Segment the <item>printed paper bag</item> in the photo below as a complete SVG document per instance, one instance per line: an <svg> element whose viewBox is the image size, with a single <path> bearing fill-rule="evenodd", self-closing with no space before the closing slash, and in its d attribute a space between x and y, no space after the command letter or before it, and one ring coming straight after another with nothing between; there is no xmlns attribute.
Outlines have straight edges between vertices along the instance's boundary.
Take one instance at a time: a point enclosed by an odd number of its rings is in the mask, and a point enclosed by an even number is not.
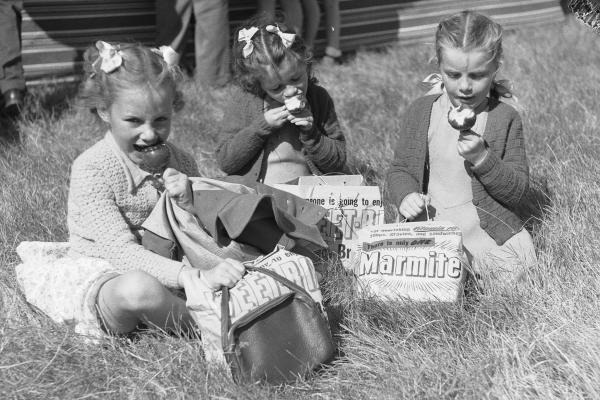
<svg viewBox="0 0 600 400"><path fill-rule="evenodd" d="M430 221L428 222L408 222L365 227L359 231L357 248L352 261L353 269L358 281L359 291L389 300L408 299L416 301L438 301L449 302L456 301L462 293L465 276L465 257L462 245L462 234L459 228L450 222L440 221Z"/></svg>
<svg viewBox="0 0 600 400"><path fill-rule="evenodd" d="M318 225L324 239L331 250L337 253L346 268L351 269L350 261L352 257L352 249L356 248L357 233L359 229L369 226L376 226L383 223L384 213L379 186L348 186L326 185L294 185L278 184L271 186L284 190L325 208L328 212L324 220Z"/></svg>
<svg viewBox="0 0 600 400"><path fill-rule="evenodd" d="M298 185L302 186L313 185L320 185L343 186L364 186L364 179L362 175L309 175L307 176L302 176L298 178Z"/></svg>
<svg viewBox="0 0 600 400"><path fill-rule="evenodd" d="M186 304L193 318L200 328L203 346L207 360L212 361L224 361L221 340L221 292L208 291L192 294L186 293L188 299ZM232 324L242 316L273 299L291 291L287 287L279 283L272 278L259 272L248 272L229 292L230 298L229 307ZM288 251L280 247L272 253L252 261L245 262L244 264L271 270L302 287L308 292L315 302L322 303L322 296L312 261L308 258Z"/></svg>

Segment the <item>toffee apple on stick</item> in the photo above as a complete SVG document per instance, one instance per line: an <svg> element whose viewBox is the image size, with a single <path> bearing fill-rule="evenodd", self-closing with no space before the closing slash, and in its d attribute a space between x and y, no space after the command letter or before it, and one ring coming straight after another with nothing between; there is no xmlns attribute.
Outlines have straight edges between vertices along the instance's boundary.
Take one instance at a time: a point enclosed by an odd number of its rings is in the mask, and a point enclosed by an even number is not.
<svg viewBox="0 0 600 400"><path fill-rule="evenodd" d="M146 147L142 149L140 149L139 153L142 159L141 168L153 174L161 174L166 167L168 163L170 156L170 152L168 146L164 143L160 143L155 145Z"/></svg>
<svg viewBox="0 0 600 400"><path fill-rule="evenodd" d="M470 130L474 125L476 121L476 115L473 109L466 107L461 104L457 107L451 107L448 113L448 121L453 128L458 130L462 132Z"/></svg>
<svg viewBox="0 0 600 400"><path fill-rule="evenodd" d="M306 106L306 100L303 93L296 88L288 88L284 93L284 103L286 108L290 113L294 114L298 113L303 110Z"/></svg>

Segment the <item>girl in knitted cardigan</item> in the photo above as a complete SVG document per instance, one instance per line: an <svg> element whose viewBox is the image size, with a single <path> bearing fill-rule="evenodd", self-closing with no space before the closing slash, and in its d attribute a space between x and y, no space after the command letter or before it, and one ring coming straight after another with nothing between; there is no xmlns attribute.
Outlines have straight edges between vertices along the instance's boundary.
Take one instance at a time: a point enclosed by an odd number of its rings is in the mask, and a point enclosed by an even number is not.
<svg viewBox="0 0 600 400"><path fill-rule="evenodd" d="M464 11L440 21L435 42L437 59L440 71L439 91L416 100L407 111L397 144L394 159L387 175L387 184L392 198L402 215L409 220L424 218L426 214L436 220L450 220L461 228L465 247L470 256L474 273L482 275L493 275L504 280L511 280L517 277L536 260L535 253L530 235L523 227L523 223L515 212L528 189L528 171L521 118L514 108L498 99L503 96L510 97L510 92L495 78L502 61L502 27L483 15L470 11ZM473 127L461 126L451 118L457 110L477 116Z"/></svg>
<svg viewBox="0 0 600 400"><path fill-rule="evenodd" d="M164 190L183 208L189 207L192 197L188 176L199 176L197 166L192 156L168 142L174 106L178 103L179 94L176 88L179 70L172 62L171 48L152 49L139 45L122 45L99 42L85 53L87 75L80 92L85 104L95 110L109 128L104 138L80 155L73 163L69 190L67 219L70 235L70 255L51 264L20 272L20 276L27 284L26 295L29 301L48 313L54 320L61 320L73 326L76 332L96 336L104 332L119 334L131 332L141 324L176 332L193 327L193 321L179 292L184 289L187 293L219 289L223 284L231 287L241 278L245 267L238 261L228 259L201 273L183 262L171 260L145 249L141 244L141 225L150 214Z"/></svg>
<svg viewBox="0 0 600 400"><path fill-rule="evenodd" d="M217 163L224 172L237 177L232 179L252 187L257 180L268 184L291 182L300 176L341 171L346 161L345 138L337 118L332 99L324 88L318 86L311 76L310 53L300 38L285 27L269 19L259 19L247 21L238 31L233 49L234 67L239 87L226 110L220 139L216 152Z"/></svg>

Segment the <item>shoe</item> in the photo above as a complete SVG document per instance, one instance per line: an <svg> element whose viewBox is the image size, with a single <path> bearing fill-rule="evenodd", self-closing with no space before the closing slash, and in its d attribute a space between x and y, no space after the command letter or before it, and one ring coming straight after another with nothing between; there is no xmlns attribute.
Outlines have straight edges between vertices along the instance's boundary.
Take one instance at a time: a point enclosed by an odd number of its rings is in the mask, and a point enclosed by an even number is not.
<svg viewBox="0 0 600 400"><path fill-rule="evenodd" d="M4 93L3 92L4 104L2 112L9 117L17 117L21 112L23 108L25 91L17 89L11 89Z"/></svg>
<svg viewBox="0 0 600 400"><path fill-rule="evenodd" d="M336 59L340 58L342 55L342 51L339 49L331 46L327 46L325 50L325 54L328 56L333 58Z"/></svg>
<svg viewBox="0 0 600 400"><path fill-rule="evenodd" d="M331 66L342 63L342 54L341 50L330 46L327 46L325 50L325 56L323 56L322 60L322 64L325 66Z"/></svg>

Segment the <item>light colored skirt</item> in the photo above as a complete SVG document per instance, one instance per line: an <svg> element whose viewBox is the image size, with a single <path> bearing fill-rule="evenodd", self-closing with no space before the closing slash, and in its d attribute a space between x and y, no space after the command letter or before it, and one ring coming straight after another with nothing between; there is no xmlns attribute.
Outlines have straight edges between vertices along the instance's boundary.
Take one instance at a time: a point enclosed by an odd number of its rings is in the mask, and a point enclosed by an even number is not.
<svg viewBox="0 0 600 400"><path fill-rule="evenodd" d="M71 326L75 332L87 336L91 339L104 337L96 307L96 300L100 289L103 284L119 274L111 264L99 258L83 257L68 257L69 244L62 242L22 242L17 248L17 252L23 262L15 267L18 283L28 302L41 310L56 322Z"/></svg>
<svg viewBox="0 0 600 400"><path fill-rule="evenodd" d="M482 277L507 283L519 280L527 270L531 268L537 261L535 250L531 236L527 230L523 228L501 245L497 244L481 226L475 207L472 203L468 203L449 208L437 207L436 220L442 220L451 221L459 227L463 234L463 245L467 251L473 272Z"/></svg>

